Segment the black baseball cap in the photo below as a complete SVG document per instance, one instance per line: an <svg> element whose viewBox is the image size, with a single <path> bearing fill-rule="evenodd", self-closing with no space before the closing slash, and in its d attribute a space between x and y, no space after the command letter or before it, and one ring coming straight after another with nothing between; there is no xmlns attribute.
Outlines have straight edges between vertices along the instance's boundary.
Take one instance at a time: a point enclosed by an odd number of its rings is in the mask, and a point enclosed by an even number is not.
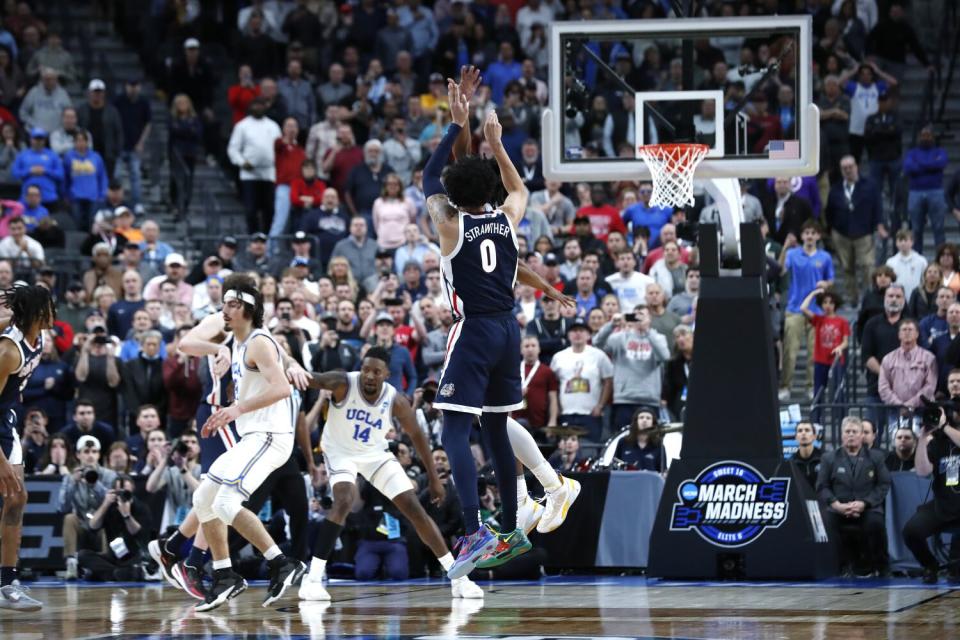
<svg viewBox="0 0 960 640"><path fill-rule="evenodd" d="M298 231L294 234L293 243L305 242L309 242L311 240L306 233L302 231Z"/></svg>
<svg viewBox="0 0 960 640"><path fill-rule="evenodd" d="M231 235L223 237L220 242L220 245L224 245L233 248L237 248L238 244L236 237Z"/></svg>
<svg viewBox="0 0 960 640"><path fill-rule="evenodd" d="M568 335L571 331L578 329L582 329L592 334L592 330L583 318L577 316L573 321L567 328Z"/></svg>
<svg viewBox="0 0 960 640"><path fill-rule="evenodd" d="M543 259L544 266L556 266L560 263L555 253L550 252L545 255Z"/></svg>
<svg viewBox="0 0 960 640"><path fill-rule="evenodd" d="M250 240L252 242L267 242L268 236L262 232L258 232L251 235Z"/></svg>

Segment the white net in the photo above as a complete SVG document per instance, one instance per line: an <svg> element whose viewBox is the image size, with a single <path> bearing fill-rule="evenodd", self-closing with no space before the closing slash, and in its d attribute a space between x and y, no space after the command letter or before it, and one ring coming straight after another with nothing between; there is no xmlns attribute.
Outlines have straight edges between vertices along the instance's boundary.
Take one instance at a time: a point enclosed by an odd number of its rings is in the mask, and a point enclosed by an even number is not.
<svg viewBox="0 0 960 640"><path fill-rule="evenodd" d="M653 189L650 201L652 206L682 207L694 204L693 187L693 178L696 168L709 150L709 146L702 144L660 144L640 146L637 151L648 167L652 177Z"/></svg>

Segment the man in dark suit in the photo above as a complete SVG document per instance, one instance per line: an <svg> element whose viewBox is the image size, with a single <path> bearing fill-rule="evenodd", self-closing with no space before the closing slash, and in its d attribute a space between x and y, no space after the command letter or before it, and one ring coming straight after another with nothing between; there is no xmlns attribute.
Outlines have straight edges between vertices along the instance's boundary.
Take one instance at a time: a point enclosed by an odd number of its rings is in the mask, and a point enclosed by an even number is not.
<svg viewBox="0 0 960 640"><path fill-rule="evenodd" d="M880 191L875 184L860 176L856 159L848 154L841 159L840 166L843 179L831 187L825 211L825 217L845 279L848 290L847 300L860 300L860 288L868 289L870 274L875 265L874 231L882 240L890 235L883 223Z"/></svg>
<svg viewBox="0 0 960 640"><path fill-rule="evenodd" d="M801 229L804 222L813 217L812 208L806 200L793 194L790 177L777 177L774 183L774 191L766 196L763 202L764 215L767 220L770 231L770 236L782 245L790 233L797 239L800 239Z"/></svg>
<svg viewBox="0 0 960 640"><path fill-rule="evenodd" d="M156 407L163 425L167 401L163 378L163 362L159 355L162 336L158 330L145 331L140 340L141 347L139 355L123 364L123 392L128 415L128 430L133 433L136 429L136 417L140 405L148 404Z"/></svg>
<svg viewBox="0 0 960 640"><path fill-rule="evenodd" d="M890 476L886 466L884 453L877 449L863 447L863 423L857 416L848 416L841 421L842 447L823 455L817 481L817 494L822 506L826 509L826 522L832 533L838 532L841 545L841 567L845 574L869 575L875 572L885 573L884 501L891 484Z"/></svg>

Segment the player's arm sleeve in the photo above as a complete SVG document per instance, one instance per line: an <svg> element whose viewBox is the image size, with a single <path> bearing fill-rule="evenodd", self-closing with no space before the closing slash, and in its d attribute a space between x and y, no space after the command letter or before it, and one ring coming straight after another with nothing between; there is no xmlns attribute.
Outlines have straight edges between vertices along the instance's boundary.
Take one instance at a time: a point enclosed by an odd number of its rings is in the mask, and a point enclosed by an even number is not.
<svg viewBox="0 0 960 640"><path fill-rule="evenodd" d="M446 193L440 180L443 169L450 155L454 142L460 134L461 128L458 124L451 123L434 152L424 167L423 178L423 188L425 197Z"/></svg>

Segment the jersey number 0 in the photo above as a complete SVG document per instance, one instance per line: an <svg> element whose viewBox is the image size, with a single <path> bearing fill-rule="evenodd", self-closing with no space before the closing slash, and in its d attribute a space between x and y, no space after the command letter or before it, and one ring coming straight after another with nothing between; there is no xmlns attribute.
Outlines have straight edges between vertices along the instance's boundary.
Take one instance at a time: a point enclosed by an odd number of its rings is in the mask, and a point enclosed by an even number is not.
<svg viewBox="0 0 960 640"><path fill-rule="evenodd" d="M488 238L482 241L480 245L480 252L482 268L485 272L490 273L495 270L497 262L496 248L493 240Z"/></svg>

